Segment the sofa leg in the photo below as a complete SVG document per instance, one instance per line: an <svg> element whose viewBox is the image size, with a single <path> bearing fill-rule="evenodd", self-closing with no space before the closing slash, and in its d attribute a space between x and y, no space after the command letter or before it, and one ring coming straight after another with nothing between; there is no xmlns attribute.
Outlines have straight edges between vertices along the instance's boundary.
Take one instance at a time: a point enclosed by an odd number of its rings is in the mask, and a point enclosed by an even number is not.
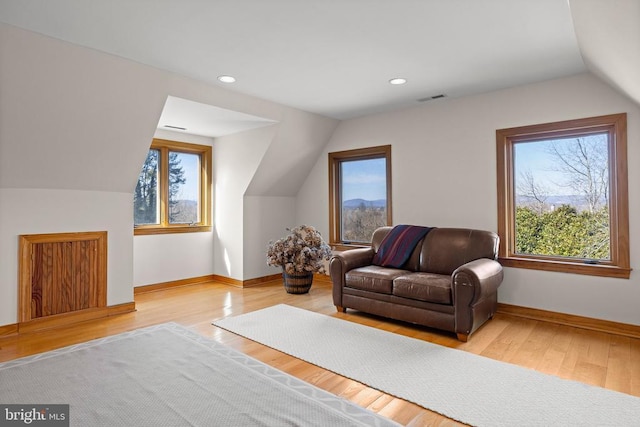
<svg viewBox="0 0 640 427"><path fill-rule="evenodd" d="M337 311L339 312L346 313L347 310L346 307L338 306L336 306Z"/></svg>
<svg viewBox="0 0 640 427"><path fill-rule="evenodd" d="M469 334L467 334L457 333L457 337L459 341L463 342L467 342Z"/></svg>

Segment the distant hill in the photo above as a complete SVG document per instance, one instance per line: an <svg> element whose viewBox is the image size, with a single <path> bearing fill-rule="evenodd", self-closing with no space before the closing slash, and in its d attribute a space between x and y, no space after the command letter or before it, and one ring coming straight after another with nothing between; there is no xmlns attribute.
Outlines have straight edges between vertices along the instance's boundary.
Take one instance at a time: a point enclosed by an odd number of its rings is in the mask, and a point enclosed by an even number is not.
<svg viewBox="0 0 640 427"><path fill-rule="evenodd" d="M577 210L579 212L589 207L588 206L584 196L578 195L553 195L545 197L545 205L552 207L558 207L562 205L569 205L575 207ZM516 203L519 205L526 206L535 202L532 199L525 196L516 196ZM606 205L606 200L603 198L601 201L602 205Z"/></svg>
<svg viewBox="0 0 640 427"><path fill-rule="evenodd" d="M584 196L576 195L563 195L559 196L548 196L545 203L552 204L558 206L565 204L565 205L578 206L585 204L585 200Z"/></svg>
<svg viewBox="0 0 640 427"><path fill-rule="evenodd" d="M366 200L358 198L359 199L351 199L343 202L343 207L348 208L358 208L364 204L365 207L382 208L386 207L386 199L370 200Z"/></svg>

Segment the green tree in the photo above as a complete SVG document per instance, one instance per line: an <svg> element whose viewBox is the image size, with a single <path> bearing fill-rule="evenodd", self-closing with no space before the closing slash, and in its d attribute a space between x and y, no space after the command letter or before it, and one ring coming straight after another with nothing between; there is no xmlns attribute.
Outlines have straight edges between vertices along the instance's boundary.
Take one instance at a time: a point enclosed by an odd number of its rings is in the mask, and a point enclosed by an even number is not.
<svg viewBox="0 0 640 427"><path fill-rule="evenodd" d="M542 228L543 224L542 219L542 213L527 206L519 206L516 210L516 252L522 254L537 254L539 238L542 232Z"/></svg>
<svg viewBox="0 0 640 427"><path fill-rule="evenodd" d="M184 171L181 165L181 160L179 157L179 153L175 152L169 152L169 159L168 167L169 173L169 218L171 223L178 222L181 213L180 202L178 197L180 194L181 185L187 182L185 177L184 179Z"/></svg>
<svg viewBox="0 0 640 427"><path fill-rule="evenodd" d="M540 184L538 178L528 171L521 171L516 184L517 197L516 220L516 249L520 254L542 255L588 259L610 259L609 182L608 144L606 134L594 134L583 137L544 141L547 153L550 154L549 169L560 173L551 186L559 190L563 187L571 190L570 197L571 205L565 204L555 208L548 202L550 189ZM568 194L560 190L558 194Z"/></svg>
<svg viewBox="0 0 640 427"><path fill-rule="evenodd" d="M608 208L605 206L592 213L590 212L581 212L583 232L583 245L584 251L581 257L585 258L602 259L611 259L610 246L610 220Z"/></svg>
<svg viewBox="0 0 640 427"><path fill-rule="evenodd" d="M542 215L542 226L537 249L539 254L572 257L576 257L581 249L580 244L581 239L580 234L581 233L577 210L573 207L569 205L561 205L561 206Z"/></svg>
<svg viewBox="0 0 640 427"><path fill-rule="evenodd" d="M536 211L530 207L518 207L516 211L516 249L518 253L591 259L610 259L609 216L607 207L603 207L595 212L585 211L579 213L574 206L563 205L558 208L542 213Z"/></svg>
<svg viewBox="0 0 640 427"><path fill-rule="evenodd" d="M158 193L158 176L159 154L159 150L149 150L138 179L134 194L134 224L151 224L158 223L157 211Z"/></svg>
<svg viewBox="0 0 640 427"><path fill-rule="evenodd" d="M159 179L160 151L156 149L150 149L141 170L134 193L134 224L157 224L159 221L158 200L159 194ZM169 205L170 219L180 214L178 197L180 190L180 186L185 183L184 172L178 153L170 152L168 161L169 183Z"/></svg>

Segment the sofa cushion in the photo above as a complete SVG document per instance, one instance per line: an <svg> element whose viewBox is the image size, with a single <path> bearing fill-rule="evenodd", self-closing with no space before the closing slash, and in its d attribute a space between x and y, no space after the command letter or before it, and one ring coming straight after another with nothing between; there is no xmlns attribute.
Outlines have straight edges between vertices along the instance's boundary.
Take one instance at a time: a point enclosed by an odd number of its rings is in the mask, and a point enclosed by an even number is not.
<svg viewBox="0 0 640 427"><path fill-rule="evenodd" d="M422 301L443 304L452 304L451 280L451 276L429 273L417 272L399 276L394 279L392 291L393 295Z"/></svg>
<svg viewBox="0 0 640 427"><path fill-rule="evenodd" d="M392 293L393 282L394 278L410 273L406 270L382 267L371 265L351 270L345 274L345 285L348 287L375 292L390 294Z"/></svg>
<svg viewBox="0 0 640 427"><path fill-rule="evenodd" d="M459 267L471 261L481 258L497 259L499 241L498 234L490 231L456 228L435 228L425 237L421 250L419 271L450 275Z"/></svg>

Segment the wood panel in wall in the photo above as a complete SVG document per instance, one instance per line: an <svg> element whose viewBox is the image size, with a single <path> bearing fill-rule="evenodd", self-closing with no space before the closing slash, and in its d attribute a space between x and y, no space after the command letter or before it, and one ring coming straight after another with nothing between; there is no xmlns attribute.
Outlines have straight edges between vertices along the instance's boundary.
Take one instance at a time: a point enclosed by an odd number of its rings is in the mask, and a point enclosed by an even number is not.
<svg viewBox="0 0 640 427"><path fill-rule="evenodd" d="M19 322L26 322L47 317L97 308L106 306L107 231L21 235L19 246Z"/></svg>

